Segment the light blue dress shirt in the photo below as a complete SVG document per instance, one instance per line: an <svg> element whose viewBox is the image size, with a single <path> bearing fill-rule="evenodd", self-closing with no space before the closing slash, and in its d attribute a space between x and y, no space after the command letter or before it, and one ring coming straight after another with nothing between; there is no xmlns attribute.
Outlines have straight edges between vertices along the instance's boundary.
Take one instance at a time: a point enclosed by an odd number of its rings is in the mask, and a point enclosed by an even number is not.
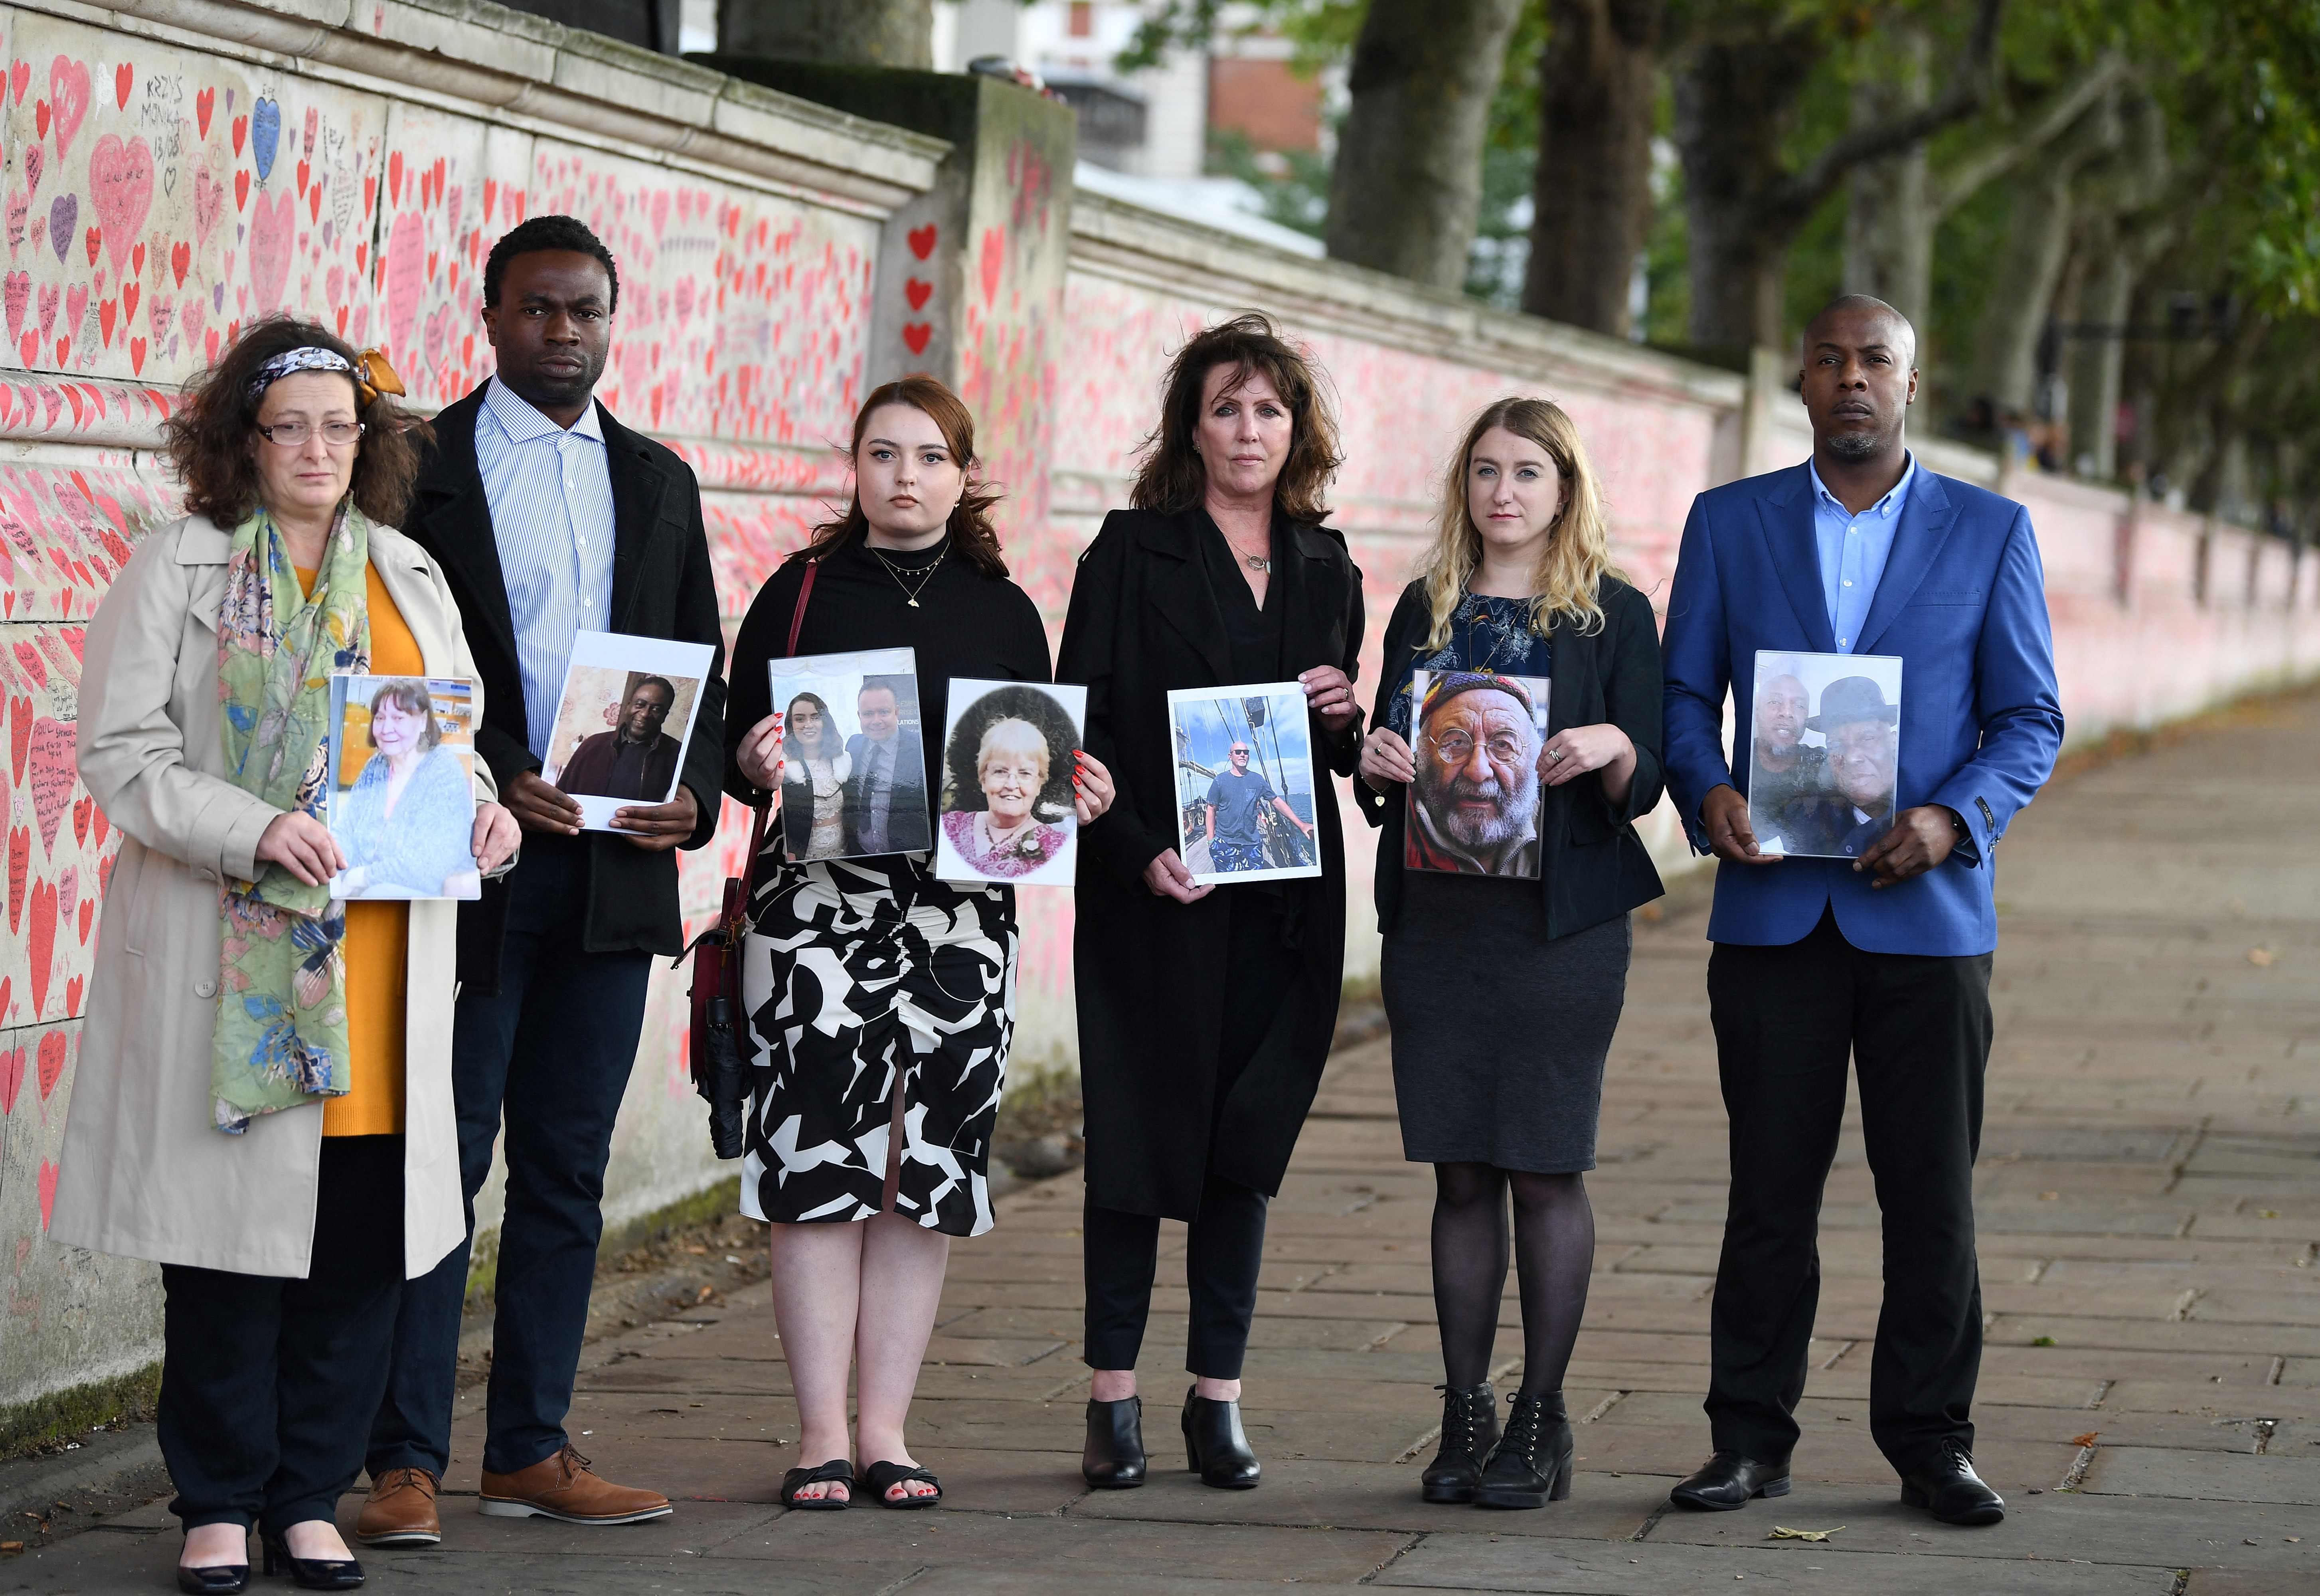
<svg viewBox="0 0 2320 1596"><path fill-rule="evenodd" d="M1816 540L1826 610L1839 652L1852 653L1885 567L1917 469L1913 453L1908 455L1902 476L1887 494L1855 516L1826 488L1811 461L1807 462L1813 494Z"/></svg>
<svg viewBox="0 0 2320 1596"><path fill-rule="evenodd" d="M615 528L606 446L593 401L571 430L561 428L493 376L475 429L477 463L489 508L517 645L518 665L525 700L528 747L544 761L576 631L611 630Z"/></svg>

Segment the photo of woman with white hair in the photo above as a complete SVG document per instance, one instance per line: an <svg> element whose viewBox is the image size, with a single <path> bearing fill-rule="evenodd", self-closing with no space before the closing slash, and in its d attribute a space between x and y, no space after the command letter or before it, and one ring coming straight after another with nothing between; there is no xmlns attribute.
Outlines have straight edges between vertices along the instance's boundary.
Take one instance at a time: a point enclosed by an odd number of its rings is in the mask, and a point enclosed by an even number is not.
<svg viewBox="0 0 2320 1596"><path fill-rule="evenodd" d="M1070 885L1074 869L1076 829L1071 782L1084 703L1084 688L962 680L952 683L953 720L947 740L937 874L943 878Z"/></svg>

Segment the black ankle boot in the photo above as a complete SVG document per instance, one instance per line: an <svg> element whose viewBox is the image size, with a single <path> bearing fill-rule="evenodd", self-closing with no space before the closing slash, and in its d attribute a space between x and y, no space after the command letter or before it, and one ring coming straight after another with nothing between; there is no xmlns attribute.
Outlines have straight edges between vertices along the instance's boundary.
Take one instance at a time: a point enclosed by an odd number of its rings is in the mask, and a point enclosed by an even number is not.
<svg viewBox="0 0 2320 1596"><path fill-rule="evenodd" d="M1124 1489L1140 1486L1146 1477L1146 1455L1140 1428L1141 1411L1140 1396L1110 1401L1090 1401L1086 1406L1086 1438L1083 1459L1083 1476L1093 1489Z"/></svg>
<svg viewBox="0 0 2320 1596"><path fill-rule="evenodd" d="M1439 1450L1421 1475L1422 1501L1436 1504L1471 1503L1485 1463L1499 1437L1493 1390L1487 1382L1469 1388L1436 1387L1445 1392Z"/></svg>
<svg viewBox="0 0 2320 1596"><path fill-rule="evenodd" d="M1223 1489L1250 1489L1257 1485L1262 1467L1250 1448L1241 1421L1238 1402L1200 1398L1194 1390L1189 1392L1180 1424L1188 1447L1188 1468L1199 1473L1205 1485Z"/></svg>
<svg viewBox="0 0 2320 1596"><path fill-rule="evenodd" d="M1512 1509L1537 1509L1550 1500L1561 1501L1568 1498L1575 1445L1561 1391L1533 1397L1518 1393L1513 1396L1506 1431L1491 1452L1472 1499L1477 1506Z"/></svg>

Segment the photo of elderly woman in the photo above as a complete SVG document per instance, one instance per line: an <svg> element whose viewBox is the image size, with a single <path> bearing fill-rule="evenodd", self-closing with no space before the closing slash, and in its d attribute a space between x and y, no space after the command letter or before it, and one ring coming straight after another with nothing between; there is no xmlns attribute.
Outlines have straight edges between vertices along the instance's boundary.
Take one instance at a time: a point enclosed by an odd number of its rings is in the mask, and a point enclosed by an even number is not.
<svg viewBox="0 0 2320 1596"><path fill-rule="evenodd" d="M1085 704L1085 687L954 679L949 687L950 723L946 739L937 875L941 879L1070 885L1074 871L1076 835L1073 778Z"/></svg>
<svg viewBox="0 0 2320 1596"><path fill-rule="evenodd" d="M331 884L331 896L344 900L477 899L481 884L471 848L473 685L465 680L334 676L332 725L337 729L327 821L349 864Z"/></svg>
<svg viewBox="0 0 2320 1596"><path fill-rule="evenodd" d="M845 790L852 762L846 750L844 736L821 695L809 691L793 695L784 711L784 766L779 813L790 857L795 860L838 857L846 853L844 825Z"/></svg>

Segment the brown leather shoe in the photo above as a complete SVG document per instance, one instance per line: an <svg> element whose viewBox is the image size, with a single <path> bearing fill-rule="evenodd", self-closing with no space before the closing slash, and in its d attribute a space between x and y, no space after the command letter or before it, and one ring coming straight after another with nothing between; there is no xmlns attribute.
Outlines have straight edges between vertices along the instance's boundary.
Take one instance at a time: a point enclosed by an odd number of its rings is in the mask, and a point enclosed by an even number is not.
<svg viewBox="0 0 2320 1596"><path fill-rule="evenodd" d="M390 1469L383 1476L375 1478L356 1525L356 1538L364 1546L385 1547L438 1545L441 1538L436 1498L440 1483L431 1473L414 1467Z"/></svg>
<svg viewBox="0 0 2320 1596"><path fill-rule="evenodd" d="M632 1523L669 1515L674 1510L667 1498L657 1492L615 1485L593 1474L588 1460L567 1444L556 1455L513 1474L483 1473L478 1509L485 1516L520 1517L540 1516L578 1525L614 1525Z"/></svg>

